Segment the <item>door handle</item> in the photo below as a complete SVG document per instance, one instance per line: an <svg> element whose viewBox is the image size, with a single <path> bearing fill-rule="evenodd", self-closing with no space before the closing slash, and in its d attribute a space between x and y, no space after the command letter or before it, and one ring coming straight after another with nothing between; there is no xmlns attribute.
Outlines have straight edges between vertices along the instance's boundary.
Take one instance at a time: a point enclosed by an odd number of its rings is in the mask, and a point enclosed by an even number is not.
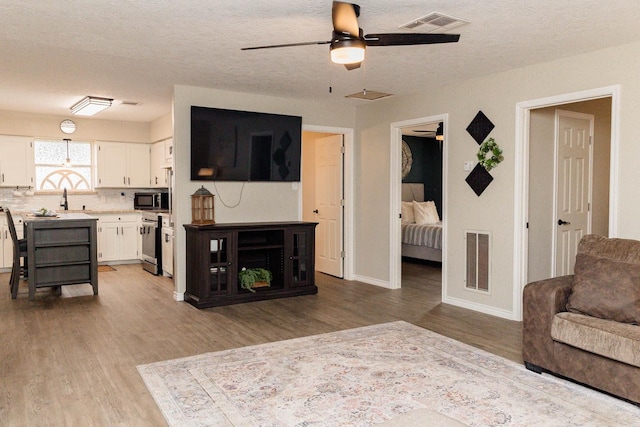
<svg viewBox="0 0 640 427"><path fill-rule="evenodd" d="M561 218L560 220L559 218L558 223L559 226L564 225L569 225L570 223L571 222L563 221Z"/></svg>
<svg viewBox="0 0 640 427"><path fill-rule="evenodd" d="M319 214L319 213L318 209L317 209L313 211L313 213L318 214Z"/></svg>

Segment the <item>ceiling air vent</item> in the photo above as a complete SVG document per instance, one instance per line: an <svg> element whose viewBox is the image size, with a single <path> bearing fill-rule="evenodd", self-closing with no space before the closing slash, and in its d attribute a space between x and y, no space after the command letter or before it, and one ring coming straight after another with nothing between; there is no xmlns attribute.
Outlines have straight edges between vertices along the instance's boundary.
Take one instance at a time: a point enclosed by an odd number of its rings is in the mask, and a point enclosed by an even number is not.
<svg viewBox="0 0 640 427"><path fill-rule="evenodd" d="M469 22L452 16L437 12L433 12L425 16L412 20L398 28L413 29L420 27L425 27L420 29L421 31L430 32L444 32L461 26L469 23Z"/></svg>

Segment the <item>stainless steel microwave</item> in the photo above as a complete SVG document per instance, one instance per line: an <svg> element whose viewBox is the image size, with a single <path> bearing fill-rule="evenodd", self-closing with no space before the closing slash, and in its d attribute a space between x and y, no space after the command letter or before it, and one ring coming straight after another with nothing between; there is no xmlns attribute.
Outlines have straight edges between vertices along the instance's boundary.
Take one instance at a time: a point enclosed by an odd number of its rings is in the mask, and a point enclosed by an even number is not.
<svg viewBox="0 0 640 427"><path fill-rule="evenodd" d="M141 210L169 210L169 195L168 191L161 191L159 192L136 192L134 195L134 209Z"/></svg>

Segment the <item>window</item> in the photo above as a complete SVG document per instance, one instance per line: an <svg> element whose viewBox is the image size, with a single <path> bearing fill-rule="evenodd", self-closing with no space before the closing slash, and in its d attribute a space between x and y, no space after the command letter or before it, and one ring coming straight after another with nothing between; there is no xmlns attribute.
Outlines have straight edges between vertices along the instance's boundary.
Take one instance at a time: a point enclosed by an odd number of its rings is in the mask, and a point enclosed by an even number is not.
<svg viewBox="0 0 640 427"><path fill-rule="evenodd" d="M34 144L34 151L36 174L36 191L60 191L66 188L72 191L89 191L93 189L92 178L93 174L92 151L92 144L88 142L65 140L36 140Z"/></svg>

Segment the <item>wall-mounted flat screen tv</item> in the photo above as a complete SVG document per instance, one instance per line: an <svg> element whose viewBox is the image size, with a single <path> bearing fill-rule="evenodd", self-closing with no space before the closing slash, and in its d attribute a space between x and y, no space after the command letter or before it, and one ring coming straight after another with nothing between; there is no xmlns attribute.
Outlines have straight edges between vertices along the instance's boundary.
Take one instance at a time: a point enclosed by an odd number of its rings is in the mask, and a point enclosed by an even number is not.
<svg viewBox="0 0 640 427"><path fill-rule="evenodd" d="M301 135L302 117L294 116L191 106L191 180L247 181L300 181L301 149Z"/></svg>

